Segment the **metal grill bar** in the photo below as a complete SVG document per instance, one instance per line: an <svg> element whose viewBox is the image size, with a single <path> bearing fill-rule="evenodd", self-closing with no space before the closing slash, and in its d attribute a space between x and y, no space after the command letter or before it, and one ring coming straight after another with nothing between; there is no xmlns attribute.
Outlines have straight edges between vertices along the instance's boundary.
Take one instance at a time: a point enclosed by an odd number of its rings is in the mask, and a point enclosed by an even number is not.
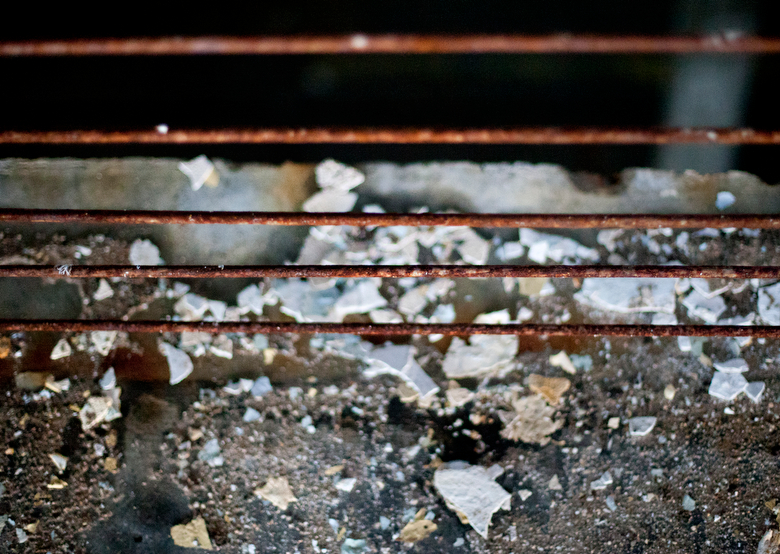
<svg viewBox="0 0 780 554"><path fill-rule="evenodd" d="M8 42L0 43L0 56L10 57L59 56L265 55L314 54L480 54L491 53L546 54L570 53L585 54L660 54L727 53L772 54L780 52L780 39L772 37L734 36L725 33L706 36L615 36L559 34L555 35L372 35L231 37L227 36L110 38Z"/></svg>
<svg viewBox="0 0 780 554"><path fill-rule="evenodd" d="M480 266L462 265L379 266L375 265L280 265L258 266L156 266L78 265L56 266L0 265L0 277L47 278L168 278L172 279L197 278L401 278L409 277L424 278L496 278L513 277L536 278L640 278L769 279L780 278L780 266L625 266L563 265L541 266L497 265Z"/></svg>
<svg viewBox="0 0 780 554"><path fill-rule="evenodd" d="M780 215L774 214L530 214L423 213L412 214L273 212L204 212L120 210L1 209L0 223L23 223L138 224L227 224L301 226L337 225L354 226L441 226L487 228L605 229L610 228L638 229L669 228L677 229L700 228L745 228L780 229Z"/></svg>
<svg viewBox="0 0 780 554"><path fill-rule="evenodd" d="M757 130L746 128L657 128L634 129L582 127L567 128L551 127L531 127L525 128L281 128L242 129L238 128L172 130L164 134L154 130L114 131L91 130L47 131L0 131L0 144L98 145L103 144L350 144L543 144L566 145L609 144L636 145L687 144L746 144L757 145L780 144L780 131Z"/></svg>
<svg viewBox="0 0 780 554"><path fill-rule="evenodd" d="M612 325L592 324L570 325L544 324L510 324L496 325L474 324L399 324L327 323L225 322L135 321L109 320L42 320L0 319L0 332L86 332L110 330L139 333L187 332L269 334L277 333L378 335L382 336L403 335L462 335L575 336L639 336L643 337L718 336L780 338L780 326L698 325L632 325L618 324Z"/></svg>

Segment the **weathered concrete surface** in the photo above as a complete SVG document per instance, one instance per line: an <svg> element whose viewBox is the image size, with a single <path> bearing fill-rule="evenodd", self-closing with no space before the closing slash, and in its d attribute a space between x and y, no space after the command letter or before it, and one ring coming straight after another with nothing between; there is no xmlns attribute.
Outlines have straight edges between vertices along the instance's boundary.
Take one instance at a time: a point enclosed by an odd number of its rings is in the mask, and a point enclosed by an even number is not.
<svg viewBox="0 0 780 554"><path fill-rule="evenodd" d="M494 164L461 163L426 163L404 165L373 163L360 166L366 173L366 183L356 190L363 197L373 197L394 205L400 199L435 209L450 208L466 211L486 212L551 213L717 213L715 202L718 192L729 191L735 195L737 202L724 213L777 213L780 209L780 189L769 186L753 175L738 171L709 175L700 175L694 172L679 173L647 169L626 169L620 176L617 186L588 193L576 187L570 173L560 166L545 164L530 164L522 162Z"/></svg>
<svg viewBox="0 0 780 554"><path fill-rule="evenodd" d="M9 159L0 161L0 206L19 208L102 209L280 211L298 210L303 201L314 192L313 166L297 164L274 166L263 164L244 164L239 167L216 159L215 164L220 175L220 185L216 188L205 187L193 192L187 177L176 167L180 160L161 158L127 158L122 159L43 159L33 160ZM302 229L253 226L170 226L124 228L120 234L124 237L148 236L160 246L165 263L219 264L266 263L296 257L299 244L306 232ZM98 228L68 227L67 232L94 232ZM62 227L36 226L35 230L60 231ZM100 228L115 235L115 229Z"/></svg>

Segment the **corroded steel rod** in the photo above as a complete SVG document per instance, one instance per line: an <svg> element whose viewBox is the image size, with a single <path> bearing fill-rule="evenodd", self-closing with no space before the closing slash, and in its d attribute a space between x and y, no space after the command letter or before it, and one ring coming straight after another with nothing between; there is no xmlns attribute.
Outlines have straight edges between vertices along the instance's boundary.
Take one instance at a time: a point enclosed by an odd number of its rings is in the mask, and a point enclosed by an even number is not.
<svg viewBox="0 0 780 554"><path fill-rule="evenodd" d="M546 214L406 213L319 213L297 212L205 212L118 210L0 209L0 222L108 224L232 224L298 226L336 225L357 226L460 226L482 228L554 228L559 229L592 228L599 229L612 228L635 229L670 228L682 229L697 228L747 228L780 229L780 215L773 214Z"/></svg>
<svg viewBox="0 0 780 554"><path fill-rule="evenodd" d="M510 324L496 325L474 324L391 324L333 323L219 322L143 321L103 320L44 320L0 319L0 332L20 331L73 332L85 332L108 330L142 333L185 332L272 334L276 333L381 335L472 335L567 336L669 336L749 336L773 338L780 338L780 326L698 325L612 325L591 324L571 325L537 324Z"/></svg>
<svg viewBox="0 0 780 554"><path fill-rule="evenodd" d="M736 33L716 33L706 36L617 36L560 34L546 35L374 35L358 34L334 36L263 36L248 37L228 36L105 38L0 42L0 56L8 57L33 56L169 56L190 55L278 55L301 54L442 54L515 53L550 54L567 53L590 54L660 54L731 53L771 54L780 52L780 39L772 37L741 36Z"/></svg>
<svg viewBox="0 0 780 554"><path fill-rule="evenodd" d="M258 266L141 266L119 265L70 265L48 266L26 265L0 265L0 277L75 278L168 278L172 279L201 278L401 278L409 277L426 278L490 278L521 277L540 278L544 277L567 278L690 278L769 279L780 278L780 266L663 266L653 265L631 266L563 265L537 266L505 265L419 265L397 266L367 265L280 265Z"/></svg>
<svg viewBox="0 0 780 554"><path fill-rule="evenodd" d="M645 128L635 129L584 127L573 128L553 127L532 127L528 128L343 128L179 129L161 133L154 129L123 131L84 130L46 131L0 131L0 144L100 145L135 144L175 145L180 144L534 144L581 145L604 144L626 145L691 144L750 144L757 145L780 144L780 131L760 130L745 128Z"/></svg>

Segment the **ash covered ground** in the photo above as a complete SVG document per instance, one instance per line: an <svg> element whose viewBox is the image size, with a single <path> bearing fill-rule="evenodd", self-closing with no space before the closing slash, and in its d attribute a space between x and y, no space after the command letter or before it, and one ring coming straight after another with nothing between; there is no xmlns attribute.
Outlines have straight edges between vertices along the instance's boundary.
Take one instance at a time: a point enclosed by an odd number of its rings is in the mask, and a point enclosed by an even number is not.
<svg viewBox="0 0 780 554"><path fill-rule="evenodd" d="M514 552L753 552L767 531L777 529L780 369L778 341L758 339L427 337L270 336L96 334L13 334L0 337L4 400L0 412L0 550L11 552L195 552L197 547L237 553ZM63 280L16 291L20 301L51 303L66 317L204 320L255 320L414 322L591 322L780 324L780 285L770 281L504 279L500 280L271 280L241 283L225 293L198 281ZM780 266L780 234L750 230L602 231L593 244L528 229L508 238L462 228L312 228L295 262L355 264L485 263L735 264ZM163 264L155 244L144 240L125 242L97 235L82 238L1 236L0 263L69 264ZM303 205L305 209L348 210L356 203L360 172L328 163L317 179L323 189Z"/></svg>

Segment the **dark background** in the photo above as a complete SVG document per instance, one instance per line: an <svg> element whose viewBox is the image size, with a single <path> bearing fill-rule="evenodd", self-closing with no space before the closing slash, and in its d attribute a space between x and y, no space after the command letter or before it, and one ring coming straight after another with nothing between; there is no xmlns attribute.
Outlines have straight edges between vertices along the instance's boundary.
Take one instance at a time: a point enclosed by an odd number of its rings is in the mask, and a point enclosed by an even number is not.
<svg viewBox="0 0 780 554"><path fill-rule="evenodd" d="M667 125L672 82L680 64L696 56L642 55L303 55L291 56L31 58L0 58L0 130L15 130L152 128L161 122L175 128L291 126L489 126L566 125L643 127ZM158 6L113 7L105 12L76 12L70 7L21 6L23 14L0 21L0 40L136 36L382 33L519 33L698 34L739 29L750 35L777 36L778 24L769 1L689 0L643 2L578 0L533 2L509 1L356 2L342 1L281 2L234 6L221 3L206 9L181 4L179 13L166 13ZM628 166L651 166L706 171L711 168L697 156L665 163L654 146L305 145L197 146L0 146L0 157L157 155L189 157L203 153L239 161L316 161L329 156L351 163L369 160L413 161L420 160L526 161L560 163L573 170L611 175ZM724 111L732 125L766 129L780 129L777 86L780 56L718 56L713 57L735 64L749 64L748 78L740 77L742 84L723 83L743 89L744 98ZM733 151L727 167L752 172L772 183L780 181L777 147L749 146ZM687 148L708 153L722 147L701 145ZM694 121L694 125L723 125L717 121Z"/></svg>

